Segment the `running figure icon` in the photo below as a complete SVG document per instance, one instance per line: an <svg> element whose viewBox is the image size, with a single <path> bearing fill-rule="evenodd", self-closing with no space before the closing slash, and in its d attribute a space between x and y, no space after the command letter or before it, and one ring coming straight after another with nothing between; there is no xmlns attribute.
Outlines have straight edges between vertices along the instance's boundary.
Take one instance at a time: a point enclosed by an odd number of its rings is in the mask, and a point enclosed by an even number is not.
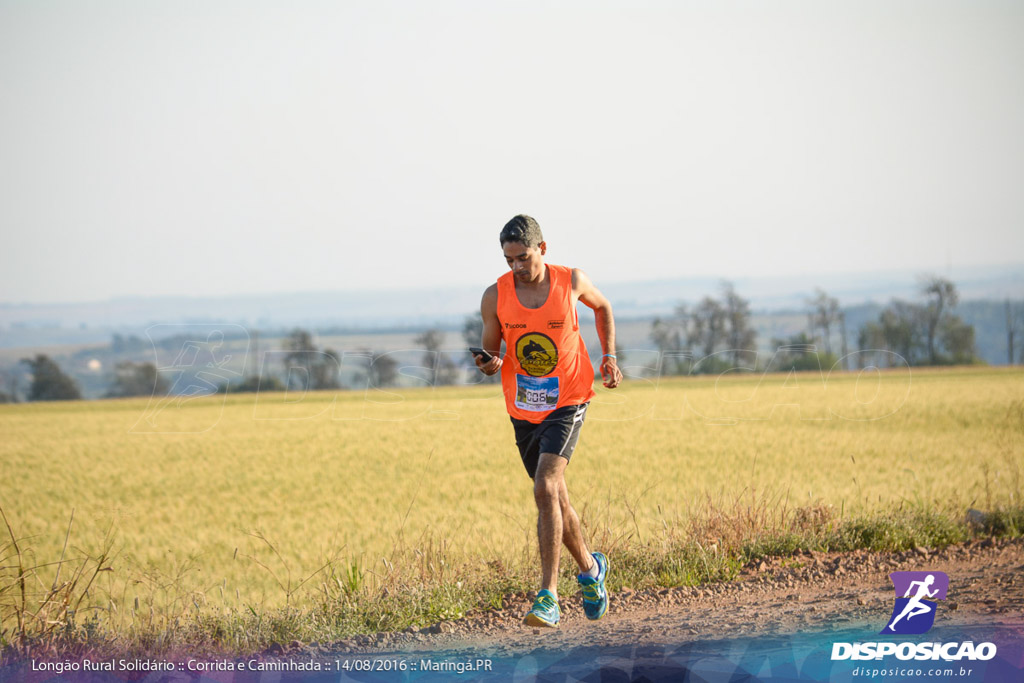
<svg viewBox="0 0 1024 683"><path fill-rule="evenodd" d="M880 634L918 634L925 633L933 626L936 614L937 600L945 600L949 585L949 578L945 573L937 571L917 572L894 572L889 575L894 585L896 598L888 625L882 630Z"/></svg>
<svg viewBox="0 0 1024 683"><path fill-rule="evenodd" d="M911 582L907 592L903 597L910 598L903 610L888 626L888 630L895 631L894 626L902 618L906 617L908 621L915 616L930 612L934 609L929 605L921 602L922 598L926 597L933 598L939 593L938 588L933 591L929 591L929 587L934 583L935 579L934 575L930 574L922 581L917 581ZM910 595L916 585L918 587L915 595Z"/></svg>

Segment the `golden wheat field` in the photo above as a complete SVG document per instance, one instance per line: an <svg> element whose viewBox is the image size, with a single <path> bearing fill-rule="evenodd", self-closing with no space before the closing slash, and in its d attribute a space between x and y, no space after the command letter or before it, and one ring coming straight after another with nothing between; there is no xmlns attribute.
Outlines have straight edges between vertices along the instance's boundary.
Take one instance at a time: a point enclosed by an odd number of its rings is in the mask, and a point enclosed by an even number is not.
<svg viewBox="0 0 1024 683"><path fill-rule="evenodd" d="M359 392L212 396L154 405L146 399L0 405L0 503L23 548L30 548L38 564L59 558L73 509L72 550L91 552L111 530L118 554L104 580L127 601L184 585L224 599L268 606L283 604L287 592L331 558L372 572L398 547L423 551L443 549L449 561L516 557L532 551L535 517L530 482L522 468L499 390L494 385ZM835 376L732 373L723 377L628 381L613 392L599 387L566 479L590 536L646 539L676 525L707 504L726 506L753 496L779 506L833 505L838 514L864 513L905 503L984 507L1018 497L1024 464L1024 370L964 368L853 373Z"/></svg>

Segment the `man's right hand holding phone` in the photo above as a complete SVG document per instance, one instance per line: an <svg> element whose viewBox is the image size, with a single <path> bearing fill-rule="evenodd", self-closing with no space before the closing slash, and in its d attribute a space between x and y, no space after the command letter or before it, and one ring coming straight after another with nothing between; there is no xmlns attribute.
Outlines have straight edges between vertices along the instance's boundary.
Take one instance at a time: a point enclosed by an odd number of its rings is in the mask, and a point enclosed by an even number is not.
<svg viewBox="0 0 1024 683"><path fill-rule="evenodd" d="M473 353L474 361L477 366L485 375L492 376L499 372L502 365L502 359L496 355L487 354L482 349L474 348L470 350ZM489 360L484 360L485 356Z"/></svg>

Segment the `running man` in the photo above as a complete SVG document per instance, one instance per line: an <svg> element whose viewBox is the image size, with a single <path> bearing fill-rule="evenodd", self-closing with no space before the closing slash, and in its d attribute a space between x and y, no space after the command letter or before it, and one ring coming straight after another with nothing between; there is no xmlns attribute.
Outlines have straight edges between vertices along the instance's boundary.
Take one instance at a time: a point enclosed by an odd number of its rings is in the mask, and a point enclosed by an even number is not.
<svg viewBox="0 0 1024 683"><path fill-rule="evenodd" d="M523 464L534 483L534 496L538 511L538 536L542 569L542 587L524 622L530 625L556 627L560 619L557 591L557 577L562 543L570 552L577 564L586 618L598 620L607 612L608 600L605 583L610 563L601 552L591 552L582 536L579 519L570 502L563 474L576 446L589 402L593 396L594 370L579 331L576 304L578 300L594 310L598 335L603 349L601 368L604 386L614 389L623 378L616 362L614 324L611 305L580 269L545 264L546 245L536 220L520 214L506 224L500 234L500 243L510 269L485 291L481 304L483 327L481 348L491 355L490 361L475 355L476 365L488 376L501 371L503 391ZM506 359L500 358L500 342L506 342Z"/></svg>
<svg viewBox="0 0 1024 683"><path fill-rule="evenodd" d="M933 592L927 589L934 583L935 579L934 575L930 574L922 581L917 581L911 582L906 593L903 597L910 597L901 613L889 624L888 629L894 632L894 627L897 622L905 616L908 621L915 616L930 612L932 608L928 605L921 602L924 597L934 597L939 591L937 587ZM919 587L916 594L911 597L913 591L915 586Z"/></svg>

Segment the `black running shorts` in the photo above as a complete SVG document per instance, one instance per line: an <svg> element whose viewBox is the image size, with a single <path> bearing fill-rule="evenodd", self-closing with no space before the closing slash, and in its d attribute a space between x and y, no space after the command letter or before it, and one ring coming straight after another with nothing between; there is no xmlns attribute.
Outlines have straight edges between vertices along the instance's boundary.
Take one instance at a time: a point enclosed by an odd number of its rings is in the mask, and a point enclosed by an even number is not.
<svg viewBox="0 0 1024 683"><path fill-rule="evenodd" d="M552 453L569 460L577 444L589 402L577 405L564 406L553 411L540 423L535 423L510 417L514 427L516 442L524 465L530 477L534 478L538 467L540 454L545 453Z"/></svg>

